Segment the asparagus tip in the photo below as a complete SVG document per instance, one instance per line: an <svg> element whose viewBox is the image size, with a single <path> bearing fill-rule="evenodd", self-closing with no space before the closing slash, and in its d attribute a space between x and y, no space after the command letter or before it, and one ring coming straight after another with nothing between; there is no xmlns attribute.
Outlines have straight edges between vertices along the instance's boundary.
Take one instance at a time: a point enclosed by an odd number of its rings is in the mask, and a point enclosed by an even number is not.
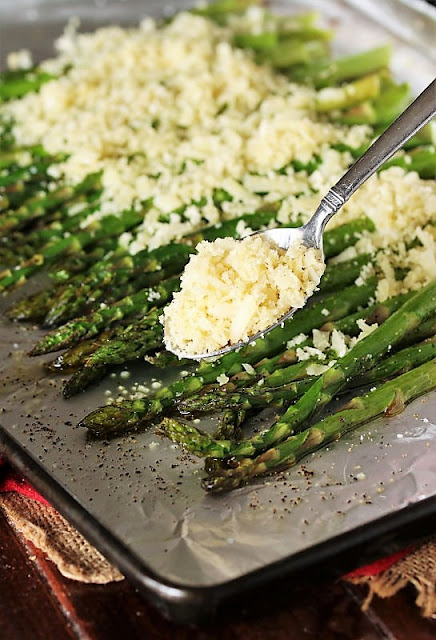
<svg viewBox="0 0 436 640"><path fill-rule="evenodd" d="M239 476L235 476L229 475L224 476L209 476L202 479L201 484L202 488L208 493L218 494L234 490L240 487L243 483L243 479Z"/></svg>
<svg viewBox="0 0 436 640"><path fill-rule="evenodd" d="M134 411L127 408L116 405L108 405L97 409L88 415L79 422L79 426L85 428L93 435L99 437L111 437L135 429L139 423L139 419L137 415Z"/></svg>

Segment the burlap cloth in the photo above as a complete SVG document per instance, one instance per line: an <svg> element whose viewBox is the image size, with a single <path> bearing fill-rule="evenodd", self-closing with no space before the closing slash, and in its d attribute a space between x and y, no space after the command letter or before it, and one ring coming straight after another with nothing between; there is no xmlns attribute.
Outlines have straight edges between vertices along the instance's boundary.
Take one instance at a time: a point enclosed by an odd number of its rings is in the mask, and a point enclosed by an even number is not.
<svg viewBox="0 0 436 640"><path fill-rule="evenodd" d="M54 562L61 573L68 578L87 583L102 584L123 579L122 574L106 560L102 554L94 547L51 506L24 495L9 492L0 495L0 508L4 513L11 527L40 549Z"/></svg>
<svg viewBox="0 0 436 640"><path fill-rule="evenodd" d="M40 549L53 561L61 573L68 578L88 583L102 584L123 579L122 574L115 568L75 529L50 505L18 493L8 492L0 495L0 507L12 528L18 532ZM436 537L417 546L409 552L370 566L364 569L348 575L345 579L355 584L362 584L368 586L368 595L363 605L363 609L368 608L374 594L384 598L392 596L407 585L412 584L417 591L416 603L425 618L436 618ZM377 567L389 565L386 569L377 571Z"/></svg>

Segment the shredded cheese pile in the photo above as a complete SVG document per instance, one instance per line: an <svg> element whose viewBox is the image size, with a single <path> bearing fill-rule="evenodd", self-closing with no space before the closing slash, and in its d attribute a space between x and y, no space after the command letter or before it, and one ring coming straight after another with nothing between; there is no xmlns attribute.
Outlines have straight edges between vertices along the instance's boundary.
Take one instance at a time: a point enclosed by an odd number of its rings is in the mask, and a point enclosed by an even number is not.
<svg viewBox="0 0 436 640"><path fill-rule="evenodd" d="M68 152L68 160L50 168L53 178L63 176L68 183L77 183L91 172L102 170L103 191L101 207L82 223L133 207L140 210L142 201L152 199L140 228L122 235L120 242L132 253L159 246L202 228L274 204L278 205L277 223L308 219L329 187L333 185L353 162L351 153L333 148L338 143L355 149L368 142L372 134L370 127L339 125L316 113L316 90L296 84L266 65L258 65L250 53L232 46L233 27L222 27L202 17L182 12L164 26L146 18L136 30L109 26L86 35L69 28L57 44L59 56L42 64L42 68L60 77L43 85L40 91L0 106L0 112L14 117L17 145L42 144L49 153ZM357 244L336 259L341 261L361 253L378 252L374 268L379 278L376 299L381 301L399 293L419 288L436 277L436 184L395 166L372 177L329 223L329 228L367 214L374 222L377 232L363 235ZM235 19L233 29L238 30L268 21L268 14L258 7ZM404 279L396 280L397 268L408 270ZM252 230L242 223L239 233L246 235ZM357 283L372 274L368 268ZM14 66L25 64L20 60L10 59ZM226 196L217 201L216 190Z"/></svg>
<svg viewBox="0 0 436 640"><path fill-rule="evenodd" d="M219 239L212 243L204 241L198 245L198 253L191 258L183 274L181 291L175 294L173 301L164 311L164 337L167 347L186 354L204 354L247 339L272 325L292 308L301 308L319 283L325 266L320 252L299 243L293 244L285 251L261 236L248 236L240 241L230 238Z"/></svg>
<svg viewBox="0 0 436 640"><path fill-rule="evenodd" d="M315 111L316 90L295 84L269 67L256 64L250 54L231 45L232 31L199 16L181 12L168 24L160 27L151 19L144 20L138 29L104 28L89 34L70 32L58 41L59 56L41 66L51 73L63 75L43 86L39 92L9 104L7 108L16 122L15 133L18 143L41 144L51 153L67 152L71 155L66 162L51 169L54 176L64 174L68 181L76 183L92 171L103 170L104 189L102 206L95 216L118 212L149 198L154 199L152 208L147 212L142 229L135 236L127 233L123 240L133 254L147 246L153 248L207 224L212 224L253 211L264 204L302 193L310 195L313 185L306 172L293 170L291 162L307 163L317 155L330 166L328 178L339 177L352 158L349 153L332 152L331 144L342 142L358 148L367 138L370 130L366 126L346 127L319 120ZM212 196L215 189L225 189L229 198L218 206ZM297 204L291 213L294 218L301 212Z"/></svg>

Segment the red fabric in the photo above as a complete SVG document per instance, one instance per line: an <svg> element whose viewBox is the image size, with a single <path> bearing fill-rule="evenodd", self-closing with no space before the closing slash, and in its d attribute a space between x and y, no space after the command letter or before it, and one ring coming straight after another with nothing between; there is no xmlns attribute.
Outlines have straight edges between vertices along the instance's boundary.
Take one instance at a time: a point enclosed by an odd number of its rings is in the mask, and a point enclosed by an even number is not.
<svg viewBox="0 0 436 640"><path fill-rule="evenodd" d="M370 564L359 568L345 575L344 578L355 578L365 576L374 576L386 570L407 555L413 550L414 546L410 546L405 549L381 559Z"/></svg>
<svg viewBox="0 0 436 640"><path fill-rule="evenodd" d="M25 479L18 474L9 466L5 460L0 457L0 493L9 491L16 492L44 503L49 504ZM344 576L346 578L351 578L363 576L374 576L387 569L408 554L414 548L410 545L408 548L365 566L358 569Z"/></svg>
<svg viewBox="0 0 436 640"><path fill-rule="evenodd" d="M0 493L5 492L17 492L23 495L47 504L49 504L28 482L11 468L4 459L0 458Z"/></svg>

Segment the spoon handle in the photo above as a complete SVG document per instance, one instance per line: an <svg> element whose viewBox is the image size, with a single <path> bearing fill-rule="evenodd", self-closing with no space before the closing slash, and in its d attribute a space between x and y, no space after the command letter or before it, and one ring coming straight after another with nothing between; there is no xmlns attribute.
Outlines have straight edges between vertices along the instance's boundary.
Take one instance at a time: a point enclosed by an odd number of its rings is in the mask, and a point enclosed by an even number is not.
<svg viewBox="0 0 436 640"><path fill-rule="evenodd" d="M325 226L329 220L361 185L387 160L399 149L436 114L436 78L409 106L375 141L330 190L322 200L312 219L308 224L318 232L322 234Z"/></svg>

